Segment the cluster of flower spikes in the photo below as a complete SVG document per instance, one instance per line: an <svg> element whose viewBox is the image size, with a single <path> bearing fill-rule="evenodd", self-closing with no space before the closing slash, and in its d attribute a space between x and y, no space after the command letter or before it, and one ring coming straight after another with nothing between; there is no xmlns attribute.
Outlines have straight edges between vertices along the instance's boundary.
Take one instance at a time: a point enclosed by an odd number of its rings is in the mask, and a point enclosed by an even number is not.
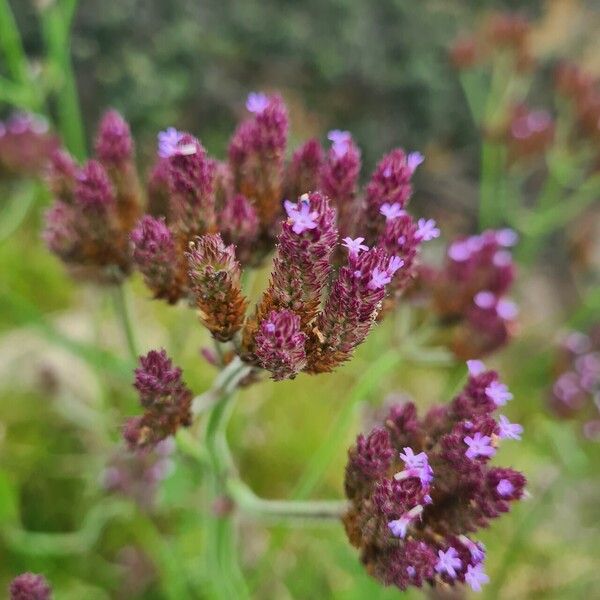
<svg viewBox="0 0 600 600"><path fill-rule="evenodd" d="M474 34L463 34L456 38L450 48L449 54L450 60L454 67L459 70L470 69L488 61L500 53L510 53L517 71L522 72L530 70L535 62L531 53L531 26L528 20L520 14L512 13L493 13L487 20Z"/></svg>
<svg viewBox="0 0 600 600"><path fill-rule="evenodd" d="M558 93L571 103L571 107L577 123L577 134L581 135L588 140L597 148L600 138L600 85L598 79L585 71L576 64L565 62L557 65L555 76L555 86Z"/></svg>
<svg viewBox="0 0 600 600"><path fill-rule="evenodd" d="M159 134L158 161L150 177L149 206L153 214L144 215L131 234L134 261L155 296L173 303L183 298L197 307L202 321L219 342L231 341L241 329L241 352L248 361L270 370L277 379L293 376L302 369L311 372L329 371L349 357L354 347L363 340L381 310L385 292L394 300L415 276L419 244L440 235L432 219L415 222L405 209L412 193L411 177L423 158L419 153L407 154L399 148L382 158L362 196L357 192L361 155L349 132L333 131L328 135L332 145L326 156L317 140L310 140L294 152L288 165L284 161L287 133L287 114L280 97L250 93L246 105L252 116L242 122L231 140L227 164L209 158L198 140L173 128ZM271 283L253 315L245 318L246 304L240 285L241 267L253 267L274 247L276 252ZM302 190L298 203L283 199L283 193L295 194ZM339 269L338 279L331 283L334 267ZM328 292L324 308L320 311L321 299ZM281 349L267 356L272 345Z"/></svg>
<svg viewBox="0 0 600 600"><path fill-rule="evenodd" d="M600 440L600 325L596 324L586 333L579 331L571 331L564 338L556 358L554 369L556 376L550 395L550 405L554 412L562 418L574 419L578 418L583 419L583 432L586 438L593 440Z"/></svg>
<svg viewBox="0 0 600 600"><path fill-rule="evenodd" d="M10 600L51 600L52 596L52 589L43 575L27 572L15 577L10 584L9 589L9 596Z"/></svg>
<svg viewBox="0 0 600 600"><path fill-rule="evenodd" d="M444 267L421 266L420 284L431 297L432 310L439 316L445 341L457 357L464 359L481 357L494 351L508 342L513 331L518 310L515 304L506 297L515 277L515 266L509 248L517 242L517 234L509 229L487 230L480 234L455 240L448 248Z"/></svg>
<svg viewBox="0 0 600 600"><path fill-rule="evenodd" d="M488 370L480 360L468 361L469 377L464 388L448 406L434 406L420 419L412 402L391 406L382 426L376 427L367 435L359 435L355 445L350 449L344 488L351 504L343 520L351 543L360 550L361 560L370 574L386 585L394 585L404 590L410 586L468 583L476 592L489 580L484 571L485 550L483 545L468 536L510 509L510 503L523 497L526 480L521 473L509 468L493 467L488 464L502 438L519 440L524 429L501 415L497 422L492 413L512 397L505 384L501 383L496 372Z"/></svg>
<svg viewBox="0 0 600 600"><path fill-rule="evenodd" d="M123 436L130 449L143 452L152 449L172 435L181 427L190 426L192 418L191 407L193 394L182 379L182 370L174 365L164 350L152 350L146 356L140 357L140 365L135 371L134 386L138 392L141 405L144 410L143 415L129 418L123 427Z"/></svg>
<svg viewBox="0 0 600 600"><path fill-rule="evenodd" d="M46 166L51 155L58 147L58 139L49 129L47 121L41 117L27 113L16 113L4 121L0 121L0 179L31 176L39 176Z"/></svg>
<svg viewBox="0 0 600 600"><path fill-rule="evenodd" d="M116 111L111 110L105 114L98 128L95 146L95 157L79 167L65 150L56 150L51 156L47 177L49 187L54 197L54 203L46 214L46 224L43 236L49 249L63 261L74 276L102 283L119 281L131 272L131 259L129 247L129 233L141 214L141 190L134 160L134 146L128 125Z"/></svg>

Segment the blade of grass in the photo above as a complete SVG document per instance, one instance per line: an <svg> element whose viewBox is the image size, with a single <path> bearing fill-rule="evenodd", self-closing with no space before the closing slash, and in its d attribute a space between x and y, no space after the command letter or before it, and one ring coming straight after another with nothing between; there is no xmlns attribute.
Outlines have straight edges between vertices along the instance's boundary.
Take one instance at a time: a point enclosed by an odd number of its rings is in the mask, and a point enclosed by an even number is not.
<svg viewBox="0 0 600 600"><path fill-rule="evenodd" d="M23 46L20 34L11 8L10 7L8 0L0 0L0 45L6 65L8 71L14 80L25 85L28 81L28 69L27 58Z"/></svg>

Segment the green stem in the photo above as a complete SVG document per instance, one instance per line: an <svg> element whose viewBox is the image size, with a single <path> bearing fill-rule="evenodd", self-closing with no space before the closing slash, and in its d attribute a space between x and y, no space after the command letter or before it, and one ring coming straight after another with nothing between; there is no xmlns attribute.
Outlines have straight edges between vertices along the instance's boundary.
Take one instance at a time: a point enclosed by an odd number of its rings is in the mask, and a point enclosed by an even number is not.
<svg viewBox="0 0 600 600"><path fill-rule="evenodd" d="M124 284L122 283L112 287L112 295L114 310L121 324L126 340L130 356L133 360L137 362L139 355L137 347L136 339L130 315L129 304L126 294Z"/></svg>
<svg viewBox="0 0 600 600"><path fill-rule="evenodd" d="M227 482L227 490L238 506L242 511L254 516L271 520L276 519L292 520L296 519L303 520L333 520L338 521L348 509L348 503L344 501L331 500L309 501L269 500L258 497L247 485L237 478L230 478Z"/></svg>
<svg viewBox="0 0 600 600"><path fill-rule="evenodd" d="M498 144L485 141L482 144L481 157L479 224L482 230L499 224L500 218L503 208L499 198L501 169L503 150Z"/></svg>
<svg viewBox="0 0 600 600"><path fill-rule="evenodd" d="M8 0L0 0L0 47L2 51L7 68L13 79L23 85L27 85L28 81L28 70L27 61L22 42L16 22Z"/></svg>

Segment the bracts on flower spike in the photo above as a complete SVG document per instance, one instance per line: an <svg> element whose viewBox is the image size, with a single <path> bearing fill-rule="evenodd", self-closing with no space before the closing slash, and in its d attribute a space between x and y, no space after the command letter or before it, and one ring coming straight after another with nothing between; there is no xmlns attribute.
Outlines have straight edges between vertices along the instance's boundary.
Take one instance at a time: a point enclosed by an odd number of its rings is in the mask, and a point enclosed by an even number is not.
<svg viewBox="0 0 600 600"><path fill-rule="evenodd" d="M179 427L188 427L191 423L191 409L192 393L182 379L182 372L180 368L174 366L164 350L157 351L152 350L146 356L140 357L140 366L136 369L134 386L138 391L141 405L144 409L143 415L128 419L123 428L123 437L131 449L140 449L154 446L171 435L175 434Z"/></svg>
<svg viewBox="0 0 600 600"><path fill-rule="evenodd" d="M465 583L478 592L489 579L484 570L485 550L482 544L467 537L479 528L488 526L490 520L509 510L510 504L523 496L526 481L522 474L509 468L490 467L489 462L501 440L519 440L523 429L502 415L497 422L492 414L497 407L505 404L512 396L495 372L487 370L481 361L473 360L468 365L470 375L466 386L449 406L435 406L420 420L413 404L393 406L381 427L377 427L366 437L360 434L354 447L350 449L344 489L352 504L344 520L349 539L361 552L361 558L369 573L386 585L394 585L403 590L413 586Z"/></svg>
<svg viewBox="0 0 600 600"><path fill-rule="evenodd" d="M221 342L229 341L240 329L244 320L247 303L242 293L240 281L241 272L239 264L235 257L234 245L226 246L218 234L211 234L197 238L190 246L190 250L187 255L192 293L202 322L216 339Z"/></svg>

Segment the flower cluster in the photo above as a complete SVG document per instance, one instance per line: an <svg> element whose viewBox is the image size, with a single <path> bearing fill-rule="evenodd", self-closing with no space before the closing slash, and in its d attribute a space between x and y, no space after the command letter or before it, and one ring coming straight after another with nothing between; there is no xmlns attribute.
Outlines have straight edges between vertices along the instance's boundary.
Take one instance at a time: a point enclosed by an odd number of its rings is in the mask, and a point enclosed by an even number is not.
<svg viewBox="0 0 600 600"><path fill-rule="evenodd" d="M81 167L77 166L71 156L65 150L57 150L52 154L48 174L48 185L54 196L54 203L46 214L46 227L43 235L48 248L61 259L75 276L102 282L118 281L129 273L131 266L128 237L130 230L139 217L141 208L141 193L133 153L133 143L127 123L113 110L105 114L100 124L96 140L96 158L90 160Z"/></svg>
<svg viewBox="0 0 600 600"><path fill-rule="evenodd" d="M448 248L445 263L442 268L423 267L421 283L431 296L432 310L438 314L449 338L449 345L458 357L466 359L485 355L507 343L514 328L517 311L516 305L506 297L515 277L515 268L509 248L517 242L516 233L509 229L485 231L481 234L455 240Z"/></svg>
<svg viewBox="0 0 600 600"><path fill-rule="evenodd" d="M117 493L132 499L141 507L147 508L152 507L159 484L168 475L172 468L171 456L174 450L174 443L171 438L167 438L150 448L144 448L135 453L125 452L120 448L110 460L102 474L102 485L108 492Z"/></svg>
<svg viewBox="0 0 600 600"><path fill-rule="evenodd" d="M0 178L9 177L37 176L42 173L51 155L58 147L58 138L49 131L48 123L42 118L32 114L18 112L5 121L0 121Z"/></svg>
<svg viewBox="0 0 600 600"><path fill-rule="evenodd" d="M521 15L513 13L497 13L490 16L486 23L473 35L461 35L455 40L450 49L450 60L456 69L469 69L479 65L502 53L510 55L517 70L521 72L529 70L534 62L531 53L531 26L527 19Z"/></svg>
<svg viewBox="0 0 600 600"><path fill-rule="evenodd" d="M183 298L198 308L200 319L218 342L231 342L245 361L270 371L275 379L290 378L302 370L312 373L330 371L349 358L355 347L363 341L386 303L391 307L416 274L420 244L440 236L434 220L414 220L405 210L412 194L412 176L424 157L396 149L381 160L363 194L359 194L360 151L348 131L329 132L330 148L326 155L317 140L310 140L295 151L288 165L284 159L287 141L287 112L280 97L251 93L245 105L251 116L241 123L231 139L227 163L212 160L195 137L171 128L159 134L158 160L149 179L149 213L140 219L130 235L133 259L155 297L173 303ZM271 281L252 314L246 317L247 304L240 287L241 269L254 267L275 247Z"/></svg>
<svg viewBox="0 0 600 600"><path fill-rule="evenodd" d="M359 435L355 445L350 449L345 482L346 494L352 503L343 520L349 539L361 551L361 560L371 575L386 585L394 585L403 590L411 586L465 583L478 592L489 579L484 571L485 551L483 545L467 536L510 509L510 503L522 497L526 481L522 474L509 468L492 467L489 463L502 439L519 440L524 428L501 415L497 421L492 413L512 397L506 386L499 381L497 373L489 370L478 360L468 361L469 376L467 384L449 406L434 406L420 419L412 402L392 406L382 425L373 429L367 436Z"/></svg>
<svg viewBox="0 0 600 600"><path fill-rule="evenodd" d="M157 351L153 350L140 359L140 365L135 371L134 386L139 394L141 404L144 409L143 415L131 418L124 424L123 437L131 449L142 449L151 448L175 433L181 427L188 427L191 423L191 411L192 393L183 380L181 369L174 366L164 350Z"/></svg>
<svg viewBox="0 0 600 600"><path fill-rule="evenodd" d="M595 325L586 333L575 331L569 332L563 340L557 358L555 366L556 377L550 395L550 404L554 412L562 418L584 418L583 432L587 439L600 440L600 325Z"/></svg>
<svg viewBox="0 0 600 600"><path fill-rule="evenodd" d="M27 572L15 577L9 586L10 600L51 600L52 596L52 591L50 586L43 575Z"/></svg>

